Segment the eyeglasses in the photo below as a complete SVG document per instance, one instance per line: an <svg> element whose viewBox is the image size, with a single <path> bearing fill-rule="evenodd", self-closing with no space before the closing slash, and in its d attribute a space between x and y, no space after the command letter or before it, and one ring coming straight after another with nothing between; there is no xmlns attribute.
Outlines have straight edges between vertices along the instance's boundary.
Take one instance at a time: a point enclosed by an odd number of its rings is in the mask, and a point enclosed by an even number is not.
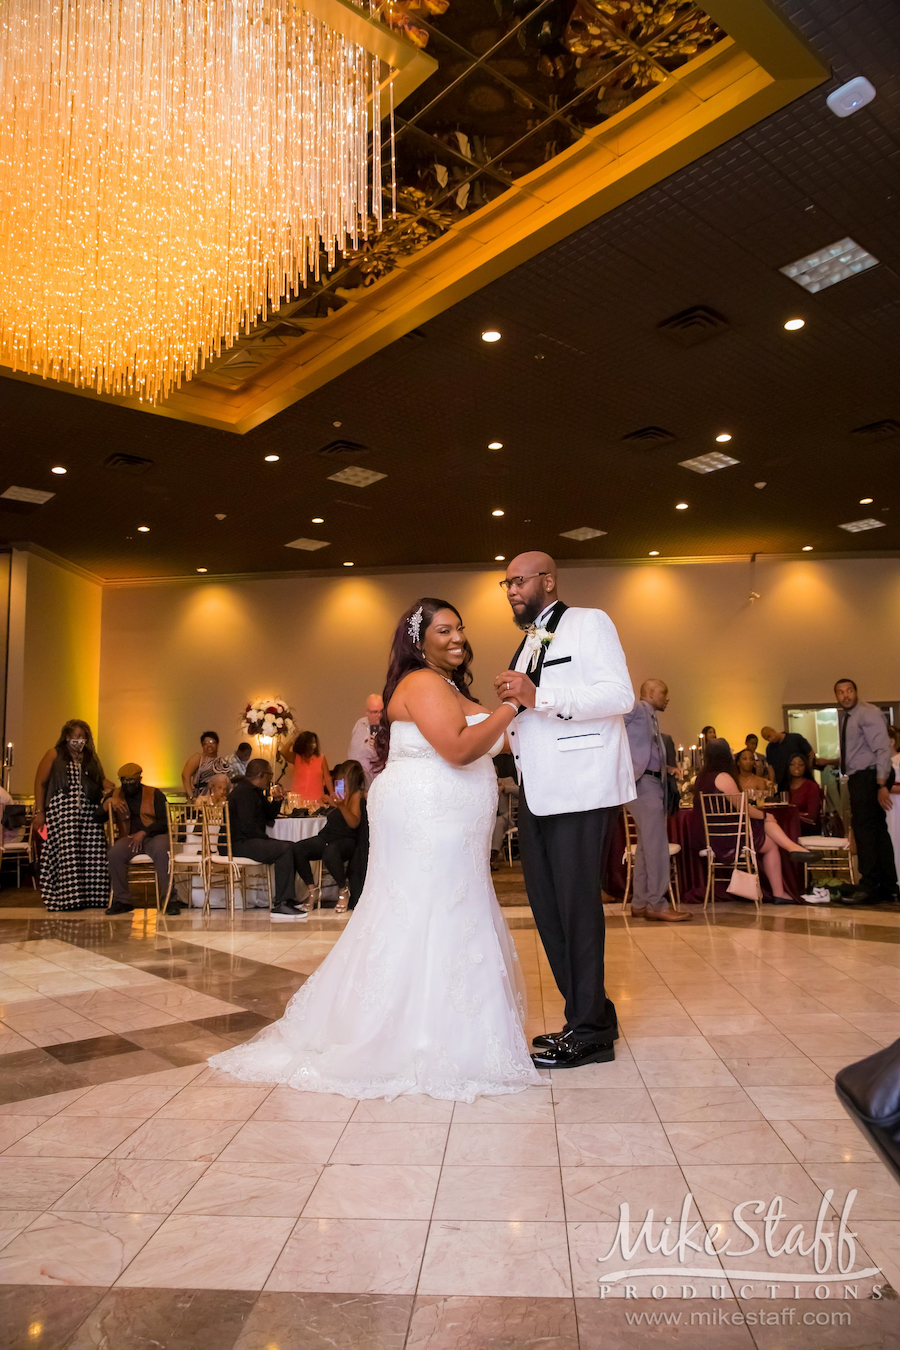
<svg viewBox="0 0 900 1350"><path fill-rule="evenodd" d="M503 579L498 583L500 587L507 591L511 588L520 589L526 581L541 576L548 575L548 572L544 571L535 574L531 574L527 577L519 576Z"/></svg>

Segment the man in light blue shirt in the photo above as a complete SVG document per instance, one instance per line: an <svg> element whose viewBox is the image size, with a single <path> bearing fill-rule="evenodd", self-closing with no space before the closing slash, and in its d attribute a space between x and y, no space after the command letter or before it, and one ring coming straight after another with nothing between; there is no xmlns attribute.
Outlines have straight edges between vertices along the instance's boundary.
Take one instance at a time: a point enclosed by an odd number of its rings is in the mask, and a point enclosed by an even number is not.
<svg viewBox="0 0 900 1350"><path fill-rule="evenodd" d="M635 778L637 798L625 806L637 824L638 839L634 863L632 913L650 920L675 922L689 920L692 916L685 910L670 908L667 895L670 883L670 859L666 821L666 780L668 772L666 752L656 716L667 707L669 699L667 686L661 679L648 679L641 685L640 696L631 712L624 715Z"/></svg>
<svg viewBox="0 0 900 1350"><path fill-rule="evenodd" d="M891 840L887 825L886 812L897 807L886 784L890 773L892 749L884 715L877 706L859 701L857 687L853 680L841 679L835 685L835 695L839 708L840 768L849 790L852 826L856 844L860 879L858 887L842 887L845 904L869 904L895 900L897 896L897 877Z"/></svg>

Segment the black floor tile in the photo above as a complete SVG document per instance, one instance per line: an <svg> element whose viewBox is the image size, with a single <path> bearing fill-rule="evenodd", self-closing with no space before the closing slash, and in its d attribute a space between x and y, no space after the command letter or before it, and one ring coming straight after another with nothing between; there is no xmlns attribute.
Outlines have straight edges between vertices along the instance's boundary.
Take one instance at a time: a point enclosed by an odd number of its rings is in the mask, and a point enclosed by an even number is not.
<svg viewBox="0 0 900 1350"><path fill-rule="evenodd" d="M110 1290L95 1306L66 1346L66 1350L231 1350L258 1298L257 1291L144 1289L120 1288Z"/></svg>
<svg viewBox="0 0 900 1350"><path fill-rule="evenodd" d="M47 1053L61 1063L72 1064L90 1060L134 1052L135 1046L133 1042L115 1034L109 1035L44 1047Z"/></svg>
<svg viewBox="0 0 900 1350"><path fill-rule="evenodd" d="M63 1350L80 1324L105 1294L105 1288L44 1285L0 1285L0 1342L4 1350Z"/></svg>

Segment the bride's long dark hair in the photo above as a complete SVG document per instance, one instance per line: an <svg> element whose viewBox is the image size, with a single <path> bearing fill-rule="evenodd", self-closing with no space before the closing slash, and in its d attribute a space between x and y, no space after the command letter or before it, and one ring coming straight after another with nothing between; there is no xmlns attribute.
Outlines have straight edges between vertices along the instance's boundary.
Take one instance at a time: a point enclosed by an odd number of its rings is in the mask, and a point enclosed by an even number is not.
<svg viewBox="0 0 900 1350"><path fill-rule="evenodd" d="M390 740L390 725L388 719L389 704L399 682L411 671L428 668L421 648L414 640L410 630L411 617L421 608L421 622L419 628L420 644L438 611L447 610L453 612L462 624L461 615L454 605L444 599L424 597L415 601L400 618L392 640L389 664L383 695L383 707L380 723L374 737L376 755L374 765L377 773L383 769L387 760ZM448 676L460 692L472 701L476 701L470 693L472 678L470 668L473 655L471 647L465 638L463 663Z"/></svg>

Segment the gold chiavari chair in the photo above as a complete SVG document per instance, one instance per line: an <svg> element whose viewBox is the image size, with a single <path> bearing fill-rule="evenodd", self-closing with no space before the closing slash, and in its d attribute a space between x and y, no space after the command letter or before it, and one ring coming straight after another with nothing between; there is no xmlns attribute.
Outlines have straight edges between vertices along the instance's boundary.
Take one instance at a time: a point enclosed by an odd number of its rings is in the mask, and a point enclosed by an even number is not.
<svg viewBox="0 0 900 1350"><path fill-rule="evenodd" d="M168 890L162 908L166 907L179 881L187 881L187 903L192 904L192 889L195 878L199 878L202 885L204 878L202 834L202 814L200 806L183 800L167 802L170 848L170 873Z"/></svg>
<svg viewBox="0 0 900 1350"><path fill-rule="evenodd" d="M704 904L704 911L711 899L715 904L715 885L717 873L731 877L732 871L744 871L755 879L755 904L758 911L761 905L761 891L758 863L752 833L746 792L740 794L704 793L700 796L706 844L707 882ZM714 845L717 841L722 847L722 858L717 857Z"/></svg>
<svg viewBox="0 0 900 1350"><path fill-rule="evenodd" d="M159 883L154 862L150 855L143 853L136 853L129 860L128 878L130 886L132 880L139 883L153 885L157 911L159 911L161 902ZM106 827L107 841L110 848L117 841L118 836L111 798L107 804L107 823ZM112 891L110 887L110 900L112 900Z"/></svg>
<svg viewBox="0 0 900 1350"><path fill-rule="evenodd" d="M230 918L234 917L235 881L240 885L243 908L247 907L247 875L252 872L264 875L269 910L273 909L273 894L271 866L247 857L235 856L232 845L230 819L227 802L215 803L201 800L204 891L204 913L209 912L211 887L217 878L221 877L225 884L226 905Z"/></svg>
<svg viewBox="0 0 900 1350"><path fill-rule="evenodd" d="M636 821L627 808L622 806L625 835L625 850L623 860L626 866L626 882L623 903L623 914L627 911L633 897L633 884L635 860L638 841L638 829ZM681 844L668 842L670 869L669 897L673 909L680 909L680 890L676 862L677 855L681 852Z"/></svg>

